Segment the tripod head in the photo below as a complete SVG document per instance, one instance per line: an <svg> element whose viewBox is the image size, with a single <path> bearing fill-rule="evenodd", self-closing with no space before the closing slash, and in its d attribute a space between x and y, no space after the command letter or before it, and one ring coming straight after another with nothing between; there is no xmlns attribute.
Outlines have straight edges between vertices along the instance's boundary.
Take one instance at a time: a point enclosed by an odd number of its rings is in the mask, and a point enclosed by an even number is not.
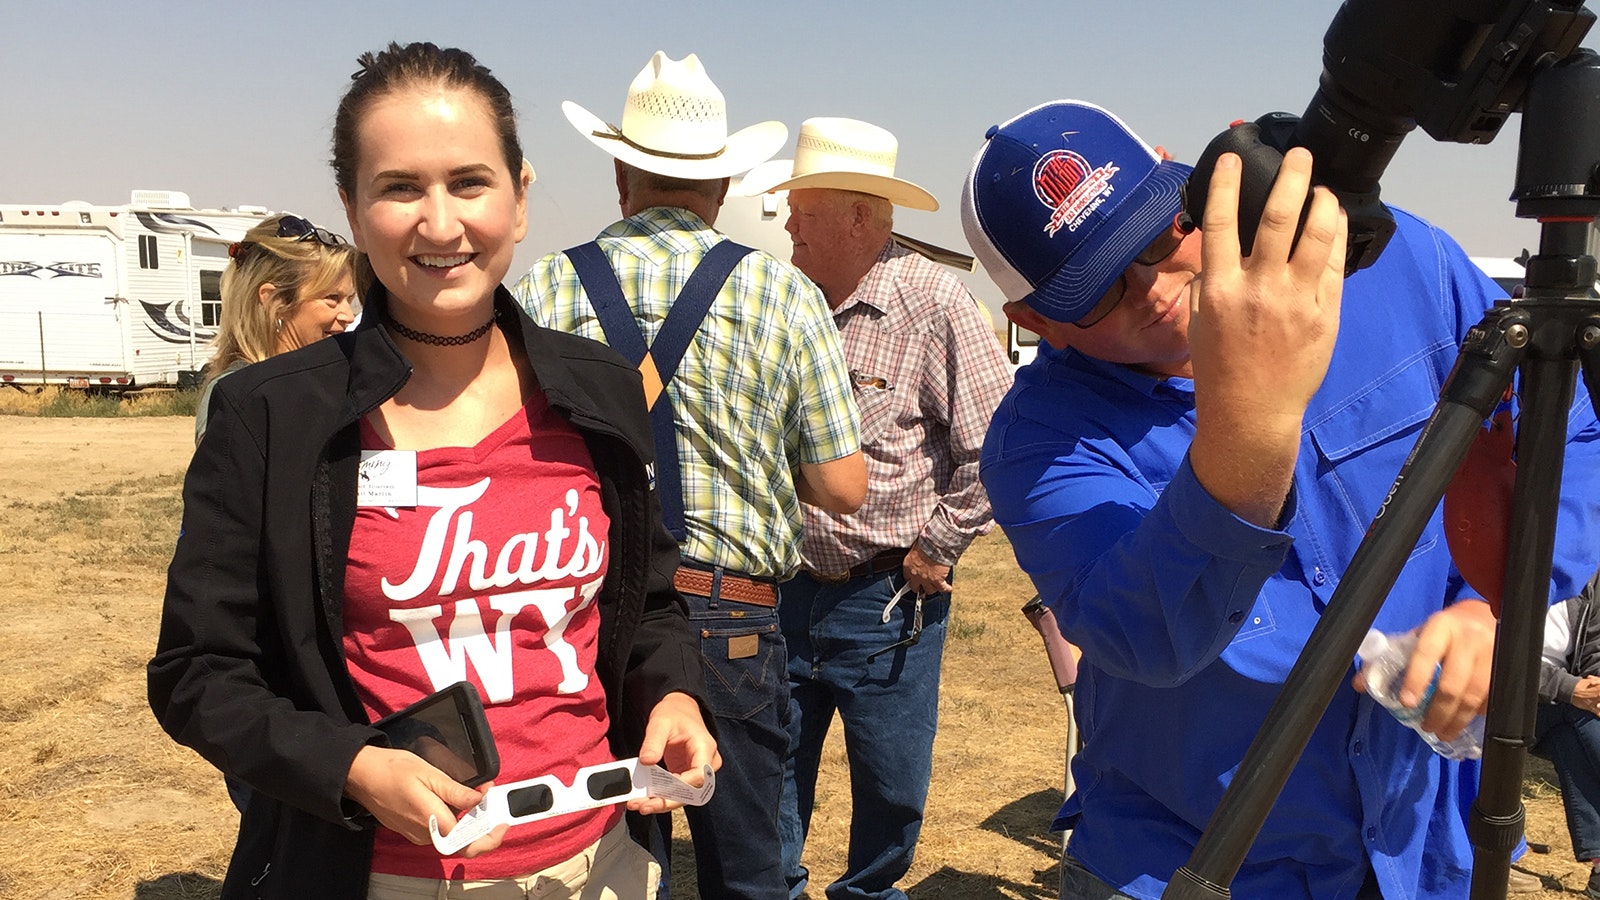
<svg viewBox="0 0 1600 900"><path fill-rule="evenodd" d="M1526 96L1513 199L1518 217L1545 220L1593 219L1600 214L1600 55L1582 48L1545 71Z"/></svg>
<svg viewBox="0 0 1600 900"><path fill-rule="evenodd" d="M1596 276L1596 260L1589 250L1593 219L1600 215L1600 56L1584 48L1541 73L1526 97L1514 191L1517 217L1537 219L1544 225L1540 253L1528 260L1524 297L1531 298L1591 295Z"/></svg>
<svg viewBox="0 0 1600 900"><path fill-rule="evenodd" d="M1314 158L1313 182L1331 188L1350 217L1345 275L1375 263L1394 231L1394 220L1379 198L1379 180L1405 136L1419 125L1436 140L1485 144L1493 139L1510 114L1520 109L1534 73L1572 55L1596 17L1578 0L1432 0L1402 3L1385 0L1344 0L1324 37L1323 75L1303 116L1272 112L1252 122L1238 124L1214 138L1198 160L1187 190L1186 209L1195 221L1202 221L1209 178L1218 155L1239 152L1244 164L1239 213L1241 247L1248 253L1271 185L1287 148L1309 148Z"/></svg>

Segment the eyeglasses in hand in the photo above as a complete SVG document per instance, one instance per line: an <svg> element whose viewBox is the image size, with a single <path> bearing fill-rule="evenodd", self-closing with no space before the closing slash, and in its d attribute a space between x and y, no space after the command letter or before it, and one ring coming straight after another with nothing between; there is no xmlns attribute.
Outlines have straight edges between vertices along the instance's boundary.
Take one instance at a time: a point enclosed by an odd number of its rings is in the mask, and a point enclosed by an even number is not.
<svg viewBox="0 0 1600 900"><path fill-rule="evenodd" d="M911 628L909 634L904 638L878 650L868 655L866 662L870 664L879 656L893 651L900 648L914 646L919 643L923 628L923 605L924 595L918 590L915 595Z"/></svg>

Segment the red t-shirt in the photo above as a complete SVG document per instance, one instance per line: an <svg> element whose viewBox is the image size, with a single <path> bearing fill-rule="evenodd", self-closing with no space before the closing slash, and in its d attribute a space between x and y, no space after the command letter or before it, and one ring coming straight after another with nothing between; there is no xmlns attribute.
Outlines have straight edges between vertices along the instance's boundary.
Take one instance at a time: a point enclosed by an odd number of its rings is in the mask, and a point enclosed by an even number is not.
<svg viewBox="0 0 1600 900"><path fill-rule="evenodd" d="M474 447L418 451L416 508L359 507L346 571L343 642L348 668L367 711L374 721L456 681L468 680L479 689L502 763L498 784L554 773L568 784L579 767L613 760L606 739L608 724L604 692L595 671L600 612L595 604L608 561L609 520L602 507L597 473L582 437L535 392L524 408ZM600 838L621 816L621 807L613 806L511 827L499 849L475 859L442 858L431 845L417 846L390 829L378 827L373 872L436 879L483 879L527 875L568 859ZM388 449L364 420L361 425L363 450Z"/></svg>

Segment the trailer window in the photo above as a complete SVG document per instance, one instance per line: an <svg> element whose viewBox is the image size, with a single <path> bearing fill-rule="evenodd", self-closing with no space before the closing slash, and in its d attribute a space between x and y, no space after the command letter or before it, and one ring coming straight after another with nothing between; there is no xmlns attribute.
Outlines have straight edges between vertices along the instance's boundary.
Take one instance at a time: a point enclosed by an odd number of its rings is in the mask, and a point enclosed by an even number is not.
<svg viewBox="0 0 1600 900"><path fill-rule="evenodd" d="M140 259L140 268L145 269L159 269L159 261L155 235L139 235L138 240Z"/></svg>
<svg viewBox="0 0 1600 900"><path fill-rule="evenodd" d="M206 327L216 327L220 324L221 310L220 280L222 274L216 271L202 270L198 272L201 306L201 324Z"/></svg>

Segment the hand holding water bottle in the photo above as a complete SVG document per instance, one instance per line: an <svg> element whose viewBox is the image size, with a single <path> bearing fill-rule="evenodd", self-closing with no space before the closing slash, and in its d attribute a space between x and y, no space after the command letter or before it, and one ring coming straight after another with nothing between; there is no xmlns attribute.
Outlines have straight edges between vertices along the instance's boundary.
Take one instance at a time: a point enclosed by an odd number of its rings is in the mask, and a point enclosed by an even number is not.
<svg viewBox="0 0 1600 900"><path fill-rule="evenodd" d="M1387 636L1371 631L1361 650L1363 667L1354 680L1354 687L1373 696L1400 720L1416 730L1434 749L1451 758L1469 758L1481 755L1483 716L1486 706L1496 623L1487 604L1478 600L1463 600L1430 617L1421 627L1405 634Z"/></svg>

